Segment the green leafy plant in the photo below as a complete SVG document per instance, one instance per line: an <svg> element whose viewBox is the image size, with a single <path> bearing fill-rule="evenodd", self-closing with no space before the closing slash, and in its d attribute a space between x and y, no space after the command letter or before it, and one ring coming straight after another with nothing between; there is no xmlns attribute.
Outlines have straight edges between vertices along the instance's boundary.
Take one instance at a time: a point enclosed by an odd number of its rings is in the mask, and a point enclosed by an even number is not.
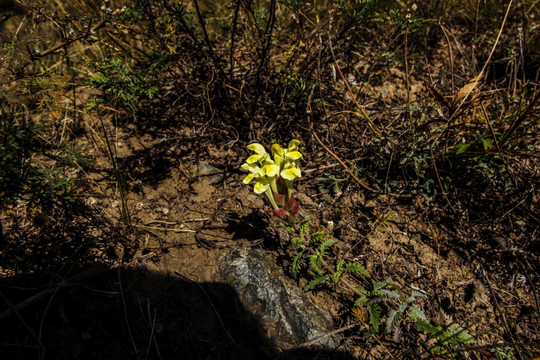
<svg viewBox="0 0 540 360"><path fill-rule="evenodd" d="M397 342L401 339L402 329L411 324L419 331L428 336L430 345L428 351L433 358L453 358L451 355L468 350L463 346L469 346L475 344L476 340L469 332L455 324L447 326L434 325L426 316L424 312L415 302L418 298L425 298L424 294L415 290L407 297L390 283L378 281L372 284L372 290L358 289L363 295L355 301L355 306L364 307L370 330L374 335L382 332L392 335L393 342ZM364 311L356 311L357 314Z"/></svg>
<svg viewBox="0 0 540 360"><path fill-rule="evenodd" d="M336 194L342 194L342 189L340 183L344 180L336 178L333 174L324 172L323 176L318 177L314 178L321 183L319 187L321 191L322 192L326 191L331 190Z"/></svg>
<svg viewBox="0 0 540 360"><path fill-rule="evenodd" d="M435 340L435 344L430 345L428 352L432 355L428 358L455 358L456 354L464 352L463 346L475 344L475 340L466 330L454 324L447 326L434 325L429 321L425 319L421 319L415 323L415 326L422 331L432 339Z"/></svg>
<svg viewBox="0 0 540 360"><path fill-rule="evenodd" d="M255 180L254 193L265 193L273 207L273 213L284 221L284 226L291 234L291 242L297 253L293 258L292 267L293 274L298 274L302 268L312 272L312 278L303 290L307 291L328 282L343 284L357 295L362 297L363 293L346 280L343 275L349 273L370 277L369 272L362 266L356 263L343 260L337 261L333 267L326 259L336 241L324 231L320 230L311 231L309 218L298 219L299 205L294 198L293 180L302 175L296 161L303 156L298 150L299 140L292 140L286 150L277 144L272 145L273 161L261 144L252 144L247 147L256 153L250 156L242 166L242 169L250 172L243 182L247 184Z"/></svg>
<svg viewBox="0 0 540 360"><path fill-rule="evenodd" d="M104 60L93 65L97 74L90 80L89 85L102 91L102 95L89 101L87 106L88 110L92 110L101 103L105 103L110 102L117 103L131 112L134 113L141 99L152 99L159 89L145 78L143 74L132 71L121 58L114 58L109 60Z"/></svg>
<svg viewBox="0 0 540 360"><path fill-rule="evenodd" d="M371 334L387 333L392 334L394 341L398 342L403 327L407 324L414 324L415 328L434 339L435 343L429 350L432 355L442 356L458 349L463 345L473 344L475 340L467 331L454 325L443 328L430 322L423 311L415 302L419 298L425 298L424 293L414 290L407 297L390 283L382 281L372 281L370 289L354 286L342 277L346 274L355 274L371 280L371 274L361 265L351 261L339 260L333 266L328 258L336 241L324 231L319 229L311 229L309 218L297 219L299 205L294 199L292 181L302 173L295 162L303 156L298 150L299 141L293 139L286 151L276 144L272 146L273 160L261 144L252 144L247 147L256 153L250 156L241 168L251 173L243 181L247 184L255 180L254 193L265 193L273 207L273 213L285 221L285 229L291 233L291 242L296 250L292 263L292 271L296 276L303 270L310 272L312 279L304 287L304 291L309 291L325 283L343 283L358 296L354 304L354 314L365 314ZM395 216L393 212L386 221L391 222ZM363 321L360 316L355 315Z"/></svg>
<svg viewBox="0 0 540 360"><path fill-rule="evenodd" d="M502 348L496 347L495 350L495 355L498 360L513 360L517 357L514 356L514 349L510 348Z"/></svg>
<svg viewBox="0 0 540 360"><path fill-rule="evenodd" d="M66 202L74 201L75 186L74 185L75 179L65 175L59 166L66 166L74 168L90 164L90 159L82 154L82 147L69 148L69 145L56 145L43 141L40 134L43 130L43 127L26 118L23 114L5 113L1 112L0 120L0 193L5 202L12 202L18 199L26 198L35 204L50 207L55 201ZM46 168L36 166L33 160L37 155L51 161L51 166Z"/></svg>
<svg viewBox="0 0 540 360"><path fill-rule="evenodd" d="M64 168L76 169L90 164L90 159L82 154L82 147L73 148L68 145L59 145L47 142L43 140L44 131L42 127L26 117L24 113L0 111L0 200L1 198L0 209L7 207L22 201L26 202L26 208L30 218L38 212L50 212L54 209L60 209L64 212L70 205L75 204L77 187L75 183L76 178L66 175ZM0 223L0 237L2 228Z"/></svg>
<svg viewBox="0 0 540 360"><path fill-rule="evenodd" d="M409 297L405 297L395 286L387 282L381 281L377 281L372 283L372 290L361 288L357 289L363 294L355 301L354 305L358 307L365 307L367 314L367 318L371 332L375 334L380 333L384 324L384 332L388 334L392 334L395 342L399 340L401 334L401 330L405 322L414 322L426 320L426 316L421 308L413 302L418 298L424 298L425 295L417 291L413 291ZM386 314L383 314L383 310L380 304L384 304L387 309Z"/></svg>
<svg viewBox="0 0 540 360"><path fill-rule="evenodd" d="M309 219L298 219L299 206L294 197L293 180L301 176L301 171L296 162L303 157L298 150L299 140L291 140L286 150L278 144L272 144L272 157L266 151L262 145L256 143L248 145L248 149L256 153L248 158L241 168L249 172L243 181L246 185L255 180L254 192L259 194L265 193L273 208L273 213L284 221L285 228L292 234L291 241L298 251L293 260L292 270L296 275L307 261L308 267L315 275L304 290L308 290L328 281L337 283L345 273L356 273L369 276L368 272L360 265L340 260L334 268L328 264L325 259L336 241L323 231L310 231ZM357 292L349 283L345 282L348 287Z"/></svg>
<svg viewBox="0 0 540 360"><path fill-rule="evenodd" d="M385 282L375 282L371 285L374 287L370 290L362 288L357 289L362 295L355 301L354 306L364 306L368 314L368 318L371 331L374 333L379 333L381 325L383 324L383 318L380 303L387 301L389 299L399 299L400 295L397 291L391 290L391 286Z"/></svg>
<svg viewBox="0 0 540 360"><path fill-rule="evenodd" d="M343 260L338 261L335 268L330 267L326 260L326 258L336 240L330 237L326 232L319 230L310 232L309 227L310 222L309 219L302 219L297 226L285 225L286 229L292 234L291 242L296 249L297 253L293 258L292 268L293 274L297 275L302 268L307 268L313 272L313 279L304 287L304 291L308 291L326 282L338 283L344 274L348 273L353 274L358 274L366 277L370 277L369 272L362 266L356 263Z"/></svg>

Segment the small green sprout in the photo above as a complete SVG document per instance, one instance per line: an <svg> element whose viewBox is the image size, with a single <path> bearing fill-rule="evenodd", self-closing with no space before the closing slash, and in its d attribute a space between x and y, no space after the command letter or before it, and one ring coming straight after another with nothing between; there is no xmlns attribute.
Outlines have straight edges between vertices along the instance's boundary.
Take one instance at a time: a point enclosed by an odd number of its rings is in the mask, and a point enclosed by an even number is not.
<svg viewBox="0 0 540 360"><path fill-rule="evenodd" d="M297 178L301 177L301 171L297 165L297 161L302 158L302 154L298 151L299 140L291 140L286 149L282 148L279 144L273 144L271 150L271 155L267 152L263 145L256 143L248 145L248 149L254 152L240 168L250 173L244 178L243 183L248 184L255 180L254 192L258 194L266 194L273 208L273 212L280 217L288 216L293 219L298 212L298 205L294 199L293 190L293 180Z"/></svg>

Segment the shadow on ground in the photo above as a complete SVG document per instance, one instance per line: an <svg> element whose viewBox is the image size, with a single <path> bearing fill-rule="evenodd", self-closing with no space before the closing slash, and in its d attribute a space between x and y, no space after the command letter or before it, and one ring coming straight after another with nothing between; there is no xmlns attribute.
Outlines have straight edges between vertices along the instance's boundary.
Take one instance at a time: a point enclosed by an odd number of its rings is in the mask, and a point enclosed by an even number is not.
<svg viewBox="0 0 540 360"><path fill-rule="evenodd" d="M54 276L47 274L20 275L0 280L0 326L3 330L0 334L0 359L275 359L353 359L351 355L343 352L320 349L301 349L293 352L282 354L262 332L259 321L242 306L235 291L229 285L217 283L199 283L175 276L170 277L145 270L121 269L111 269L103 264L97 264L65 280L59 285L59 281L50 281Z"/></svg>

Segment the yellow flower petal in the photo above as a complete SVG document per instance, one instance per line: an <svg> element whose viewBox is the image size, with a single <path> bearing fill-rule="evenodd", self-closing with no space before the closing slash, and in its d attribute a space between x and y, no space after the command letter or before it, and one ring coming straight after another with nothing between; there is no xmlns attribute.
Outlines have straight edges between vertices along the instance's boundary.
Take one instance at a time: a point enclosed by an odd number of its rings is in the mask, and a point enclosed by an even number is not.
<svg viewBox="0 0 540 360"><path fill-rule="evenodd" d="M269 187L269 183L265 183L267 184L261 182L257 182L254 187L254 192L258 194L264 193Z"/></svg>
<svg viewBox="0 0 540 360"><path fill-rule="evenodd" d="M295 139L294 139L290 141L288 145L288 150L289 152L293 151L297 151L298 150L298 146L300 143L300 141Z"/></svg>
<svg viewBox="0 0 540 360"><path fill-rule="evenodd" d="M243 183L246 184L248 184L253 180L254 176L251 172L250 174L249 174L243 179Z"/></svg>
<svg viewBox="0 0 540 360"><path fill-rule="evenodd" d="M263 155L255 154L247 158L246 163L251 164L253 164L260 160L262 157L263 159Z"/></svg>
<svg viewBox="0 0 540 360"><path fill-rule="evenodd" d="M280 167L272 162L268 162L262 169L262 172L268 176L271 177L273 177L280 173Z"/></svg>
<svg viewBox="0 0 540 360"><path fill-rule="evenodd" d="M287 180L291 180L291 181L298 177L301 177L301 172L299 168L295 167L290 167L290 168L282 170L280 174L280 176Z"/></svg>
<svg viewBox="0 0 540 360"><path fill-rule="evenodd" d="M266 153L264 146L258 143L254 143L247 146L248 149L253 151L257 154L262 155Z"/></svg>
<svg viewBox="0 0 540 360"><path fill-rule="evenodd" d="M253 174L259 174L261 170L259 166L255 163L251 164L252 163L244 163L241 167L242 170L248 171Z"/></svg>
<svg viewBox="0 0 540 360"><path fill-rule="evenodd" d="M275 154L283 156L284 154L284 149L278 144L273 144L271 149L272 153L273 156L277 155Z"/></svg>
<svg viewBox="0 0 540 360"><path fill-rule="evenodd" d="M290 160L294 161L300 159L302 156L302 154L298 151L290 151L292 152L287 152L286 157L289 161Z"/></svg>
<svg viewBox="0 0 540 360"><path fill-rule="evenodd" d="M272 153L274 160L275 164L279 166L283 163L285 151L284 150L279 144L273 144L272 147Z"/></svg>

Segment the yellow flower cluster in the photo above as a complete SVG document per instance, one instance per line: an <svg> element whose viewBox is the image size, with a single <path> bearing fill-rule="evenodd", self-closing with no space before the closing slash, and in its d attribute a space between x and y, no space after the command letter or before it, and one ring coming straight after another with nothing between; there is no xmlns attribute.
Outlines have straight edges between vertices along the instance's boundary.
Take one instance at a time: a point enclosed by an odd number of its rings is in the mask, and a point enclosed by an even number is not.
<svg viewBox="0 0 540 360"><path fill-rule="evenodd" d="M272 145L271 154L267 153L263 145L256 143L248 145L248 149L254 152L240 168L249 172L243 181L246 185L255 180L254 192L258 194L266 193L275 210L280 208L276 201L275 195L282 199L291 197L293 191L292 184L294 179L301 177L301 171L297 165L296 161L302 158L302 154L298 151L299 140L291 140L286 149L282 148L279 144Z"/></svg>

